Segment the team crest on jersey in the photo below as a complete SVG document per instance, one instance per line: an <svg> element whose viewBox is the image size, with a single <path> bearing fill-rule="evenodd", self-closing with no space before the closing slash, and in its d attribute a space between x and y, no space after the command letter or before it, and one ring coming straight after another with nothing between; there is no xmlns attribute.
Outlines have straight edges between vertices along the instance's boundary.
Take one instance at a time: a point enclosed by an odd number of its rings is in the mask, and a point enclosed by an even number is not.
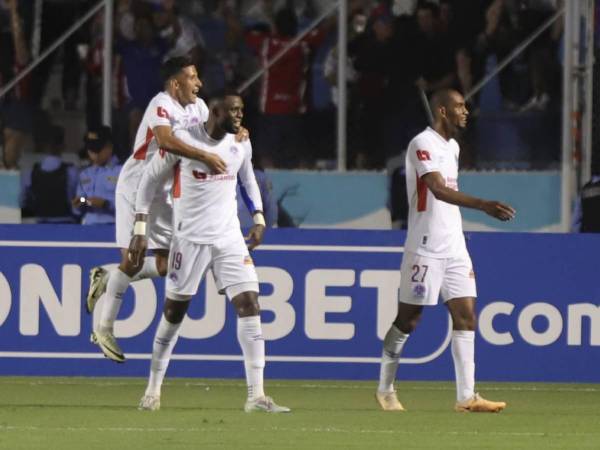
<svg viewBox="0 0 600 450"><path fill-rule="evenodd" d="M246 256L245 256L243 261L244 265L254 265L252 258L248 255Z"/></svg>
<svg viewBox="0 0 600 450"><path fill-rule="evenodd" d="M176 282L178 279L178 277L176 273L175 272L171 272L169 275L169 279L174 282Z"/></svg>
<svg viewBox="0 0 600 450"><path fill-rule="evenodd" d="M238 146L234 146L230 147L230 152L234 154L237 154L239 150L237 147Z"/></svg>
<svg viewBox="0 0 600 450"><path fill-rule="evenodd" d="M417 298L421 299L425 297L426 293L426 289L425 285L421 284L416 284L413 288L413 294L415 298Z"/></svg>

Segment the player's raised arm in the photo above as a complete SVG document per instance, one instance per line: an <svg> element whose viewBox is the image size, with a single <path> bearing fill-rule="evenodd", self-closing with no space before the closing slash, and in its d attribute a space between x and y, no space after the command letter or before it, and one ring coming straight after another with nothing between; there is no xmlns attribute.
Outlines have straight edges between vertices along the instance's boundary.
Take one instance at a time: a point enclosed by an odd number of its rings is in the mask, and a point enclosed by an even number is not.
<svg viewBox="0 0 600 450"><path fill-rule="evenodd" d="M220 174L226 172L226 166L223 160L217 155L198 148L193 147L180 139L173 133L170 126L158 126L153 128L153 132L157 140L159 147L168 151L173 154L202 162L208 166L213 173Z"/></svg>
<svg viewBox="0 0 600 450"><path fill-rule="evenodd" d="M429 172L421 177L436 199L455 205L480 210L493 217L502 221L507 221L514 218L516 211L510 205L494 200L486 200L475 197L447 187L445 181L440 172Z"/></svg>

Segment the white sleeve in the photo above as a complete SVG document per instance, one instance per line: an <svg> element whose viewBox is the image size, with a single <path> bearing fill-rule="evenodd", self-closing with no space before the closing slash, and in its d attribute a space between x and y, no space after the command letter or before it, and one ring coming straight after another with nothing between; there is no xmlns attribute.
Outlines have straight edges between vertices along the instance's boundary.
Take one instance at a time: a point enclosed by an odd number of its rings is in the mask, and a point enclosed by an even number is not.
<svg viewBox="0 0 600 450"><path fill-rule="evenodd" d="M259 188L255 176L251 160L252 154L252 148L249 140L242 143L245 150L245 156L238 173L238 181L242 197L251 215L258 211L263 211L263 206Z"/></svg>
<svg viewBox="0 0 600 450"><path fill-rule="evenodd" d="M158 96L152 100L147 108L147 113L146 118L147 118L149 127L153 130L156 126L172 126L171 119L172 110L172 105L166 100L162 96Z"/></svg>
<svg viewBox="0 0 600 450"><path fill-rule="evenodd" d="M141 179L139 183L136 198L135 213L149 214L149 210L158 188L164 185L172 173L173 168L179 159L177 155L159 150L153 156L145 168Z"/></svg>
<svg viewBox="0 0 600 450"><path fill-rule="evenodd" d="M440 171L439 167L438 156L431 144L424 139L416 139L411 142L407 151L407 156L415 168L419 177L421 177L427 173Z"/></svg>

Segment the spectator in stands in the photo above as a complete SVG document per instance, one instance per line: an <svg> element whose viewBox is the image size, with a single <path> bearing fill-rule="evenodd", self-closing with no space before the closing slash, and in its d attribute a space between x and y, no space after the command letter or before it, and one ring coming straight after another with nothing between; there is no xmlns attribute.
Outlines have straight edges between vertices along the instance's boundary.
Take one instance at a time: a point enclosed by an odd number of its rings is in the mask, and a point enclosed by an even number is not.
<svg viewBox="0 0 600 450"><path fill-rule="evenodd" d="M313 30L295 45L276 63L269 68L264 75L260 95L260 111L256 131L257 148L264 152L265 164L273 163L278 167L297 167L302 164L307 151L303 141L303 115L306 111L305 94L307 82L308 56L312 49L323 41L329 28L335 22L328 22L317 29ZM271 33L251 30L246 36L246 42L260 60L263 67L294 39L298 31L298 23L295 11L289 7L278 10L275 16L275 30Z"/></svg>
<svg viewBox="0 0 600 450"><path fill-rule="evenodd" d="M89 40L88 44L80 48L80 54L86 75L85 89L86 103L85 101L86 121L87 128L95 128L101 124L102 116L102 91L103 75L102 71L103 63L103 28L104 12L102 9L92 18L89 29ZM118 86L115 86L115 96L119 96L119 91Z"/></svg>
<svg viewBox="0 0 600 450"><path fill-rule="evenodd" d="M590 181L585 184L582 188L574 210L571 230L572 232L595 233L600 233L600 167L597 165L592 168L592 177Z"/></svg>
<svg viewBox="0 0 600 450"><path fill-rule="evenodd" d="M526 51L526 55L529 68L531 96L521 109L521 111L545 111L552 100L556 100L560 95L560 71L558 59L558 41L562 32L562 20L557 20L554 25L533 41ZM523 32L523 37L528 36L540 27L556 10L555 5L548 0L528 1L528 8L520 10L520 19Z"/></svg>
<svg viewBox="0 0 600 450"><path fill-rule="evenodd" d="M32 104L30 77L26 76L0 100L0 108L2 123L3 150L1 167L8 169L17 169L20 157L26 143L27 136L32 134L33 130L34 108ZM30 54L23 30L23 26L18 7L18 0L6 0L9 9L11 38L2 43L2 54L0 58L0 86L12 80L30 61ZM4 36L0 40L5 41Z"/></svg>
<svg viewBox="0 0 600 450"><path fill-rule="evenodd" d="M165 57L165 60L178 56L196 56L195 60L198 62L202 61L204 50L204 42L199 28L189 19L181 15L177 8L175 0L162 0L156 5L153 17L154 23L158 30L162 39L173 39L173 45Z"/></svg>
<svg viewBox="0 0 600 450"><path fill-rule="evenodd" d="M199 25L207 50L200 61L195 56L191 54L202 76L204 91L208 97L230 86L240 84L242 73L247 78L256 66L248 68L250 59L254 63L252 56L245 52L243 28L239 21L235 4L228 0L219 0L214 3L214 8L207 10L205 15L199 20Z"/></svg>
<svg viewBox="0 0 600 450"><path fill-rule="evenodd" d="M490 55L494 55L499 63L522 41L523 36L519 24L519 10L514 1L500 0L493 0L487 9L485 15L485 26L477 38L475 49L482 61ZM507 110L517 110L528 95L523 93L526 88L528 75L523 73L521 60L517 58L499 73L499 84L504 106Z"/></svg>
<svg viewBox="0 0 600 450"><path fill-rule="evenodd" d="M435 3L427 1L419 4L416 11L416 16L418 31L416 45L419 62L420 75L416 82L418 87L428 93L441 89L452 87L456 81L454 55L456 50L454 41L447 31L443 31L440 26L440 7Z"/></svg>
<svg viewBox="0 0 600 450"><path fill-rule="evenodd" d="M349 46L349 52L356 74L356 81L352 86L350 93L353 109L348 116L351 124L349 146L349 160L352 167L360 169L371 168L382 168L385 164L385 157L383 129L384 123L381 116L381 111L385 109L389 100L385 97L385 92L389 79L389 64L397 57L392 46L392 39L394 30L393 19L386 6L380 6L372 12L368 22L367 28L364 33L359 33Z"/></svg>
<svg viewBox="0 0 600 450"><path fill-rule="evenodd" d="M73 206L79 210L82 215L82 224L88 225L114 223L115 219L115 188L121 167L113 153L113 143L110 127L103 126L89 131L85 134L84 142L92 165L82 171L79 176L79 181L76 194L72 201Z"/></svg>
<svg viewBox="0 0 600 450"><path fill-rule="evenodd" d="M64 149L64 128L48 123L42 128L39 144L45 155L40 162L35 163L31 171L23 173L22 182L21 205L23 212L23 217L32 216L36 218L38 223L73 223L77 220L71 206L71 199L75 196L78 180L78 169L71 164L64 161L61 156Z"/></svg>
<svg viewBox="0 0 600 450"><path fill-rule="evenodd" d="M116 46L117 54L117 65L123 72L126 82L126 88L129 99L126 107L129 125L129 143L133 145L134 138L145 109L150 100L161 90L162 84L159 76L161 63L171 46L171 42L158 36L151 17L147 15L140 15L135 18L134 30L135 34L135 40L120 39ZM173 41L178 36L171 36L169 40Z"/></svg>

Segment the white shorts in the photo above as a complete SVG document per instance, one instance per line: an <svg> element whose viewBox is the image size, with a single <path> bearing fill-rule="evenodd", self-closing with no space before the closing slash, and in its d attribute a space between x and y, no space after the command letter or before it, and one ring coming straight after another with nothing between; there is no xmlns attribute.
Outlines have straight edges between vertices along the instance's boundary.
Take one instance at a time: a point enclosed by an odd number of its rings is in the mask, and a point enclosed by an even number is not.
<svg viewBox="0 0 600 450"><path fill-rule="evenodd" d="M452 299L466 297L477 297L475 277L470 256L466 252L458 257L442 259L427 257L405 251L401 266L401 279L398 300L403 303L418 305L437 305L440 294L445 302Z"/></svg>
<svg viewBox="0 0 600 450"><path fill-rule="evenodd" d="M166 284L167 296L172 293L182 296L192 296L196 294L198 288L208 269L212 270L217 287L220 292L231 286L243 283L258 283L258 277L252 260L241 232L211 244L200 244L194 243L180 237L174 236L172 242L169 255L168 272Z"/></svg>
<svg viewBox="0 0 600 450"><path fill-rule="evenodd" d="M149 209L150 213L148 217L148 249L169 249L172 237L172 221L173 211L172 207L161 193L157 193ZM117 192L115 196L116 222L116 242L119 248L128 248L133 234L133 230L135 219L135 195L128 195Z"/></svg>

